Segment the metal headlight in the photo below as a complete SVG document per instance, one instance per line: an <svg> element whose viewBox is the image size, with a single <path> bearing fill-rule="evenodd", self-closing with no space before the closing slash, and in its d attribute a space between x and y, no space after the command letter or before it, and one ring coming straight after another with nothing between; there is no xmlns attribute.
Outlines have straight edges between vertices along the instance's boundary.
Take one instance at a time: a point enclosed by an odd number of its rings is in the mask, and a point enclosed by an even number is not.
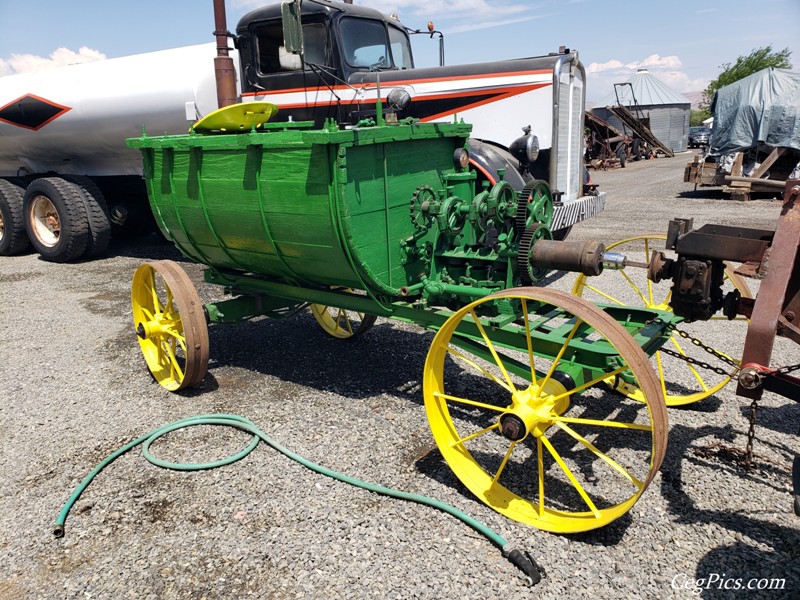
<svg viewBox="0 0 800 600"><path fill-rule="evenodd" d="M532 164L537 160L539 153L539 141L537 136L530 133L530 127L523 128L526 134L518 138L509 146L509 151L520 163L527 164Z"/></svg>

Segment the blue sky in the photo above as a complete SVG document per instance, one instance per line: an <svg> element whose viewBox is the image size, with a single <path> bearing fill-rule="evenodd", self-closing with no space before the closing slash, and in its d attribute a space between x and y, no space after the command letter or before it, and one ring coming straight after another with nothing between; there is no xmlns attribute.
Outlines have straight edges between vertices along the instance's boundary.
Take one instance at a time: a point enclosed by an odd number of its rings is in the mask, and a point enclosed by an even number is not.
<svg viewBox="0 0 800 600"><path fill-rule="evenodd" d="M447 64L466 63L546 54L563 45L578 50L588 74L587 98L596 101L613 91L613 83L626 82L638 68L644 67L677 92L699 92L720 73L722 65L767 44L776 49L790 48L794 70L800 70L800 36L796 35L800 18L800 0L706 0L702 2L672 1L546 0L531 3L521 0L354 0L361 4L399 15L405 26L423 29L429 19L444 33ZM26 71L49 62L75 62L85 59L121 56L214 40L212 0L0 0L0 75ZM433 66L438 59L438 45L423 35L414 37L414 51L418 66ZM272 0L227 0L229 29L233 30L242 14Z"/></svg>

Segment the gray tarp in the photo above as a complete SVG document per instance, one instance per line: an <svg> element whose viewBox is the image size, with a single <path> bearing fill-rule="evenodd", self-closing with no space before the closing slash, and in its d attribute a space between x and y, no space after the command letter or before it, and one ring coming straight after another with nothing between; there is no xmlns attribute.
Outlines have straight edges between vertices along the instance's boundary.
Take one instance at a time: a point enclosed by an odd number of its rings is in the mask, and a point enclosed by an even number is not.
<svg viewBox="0 0 800 600"><path fill-rule="evenodd" d="M717 156L753 148L762 143L775 147L784 147L800 150L800 73L791 71L768 68L719 89L712 102L711 109L714 115L713 132L709 154Z"/></svg>

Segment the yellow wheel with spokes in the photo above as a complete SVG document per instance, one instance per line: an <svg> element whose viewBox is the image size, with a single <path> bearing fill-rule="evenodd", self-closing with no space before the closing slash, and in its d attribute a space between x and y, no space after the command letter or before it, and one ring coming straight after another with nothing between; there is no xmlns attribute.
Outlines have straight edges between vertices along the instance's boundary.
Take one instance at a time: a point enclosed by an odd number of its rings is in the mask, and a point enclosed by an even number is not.
<svg viewBox="0 0 800 600"><path fill-rule="evenodd" d="M426 411L431 430L442 455L461 482L482 501L509 518L553 532L570 533L591 530L608 524L631 509L658 471L666 450L667 415L658 380L644 352L618 322L600 309L565 292L535 288L517 288L497 293L468 305L450 317L434 337L425 365L423 388ZM482 323L480 316L486 304L502 298L518 305L522 316L513 324L510 341L508 325L501 332ZM642 404L595 386L608 376L628 374L645 394ZM585 382L573 379L580 356L601 356L603 368L583 369L578 363L577 372L592 373Z"/></svg>
<svg viewBox="0 0 800 600"><path fill-rule="evenodd" d="M320 304L311 304L310 309L315 319L325 332L336 338L346 339L361 335L372 327L376 321L376 315L368 314Z"/></svg>
<svg viewBox="0 0 800 600"><path fill-rule="evenodd" d="M182 268L172 261L165 260L142 264L134 274L132 285L132 307L135 326L140 347L148 367L157 382L171 392L194 386L202 380L207 370L209 350L208 331L202 303L191 281Z"/></svg>
<svg viewBox="0 0 800 600"><path fill-rule="evenodd" d="M686 405L702 400L722 389L730 380L730 376L733 366L674 331L666 344L654 354L652 360L660 379L668 406ZM654 283L647 278L647 268L629 267L621 271L607 270L598 276L588 277L582 274L577 277L572 293L593 302L652 308L670 312L671 280ZM748 319L739 316L732 321L719 314L708 321L680 324L679 329L729 359L739 362ZM647 234L615 242L606 249L624 254L630 260L647 264L653 251L664 252L667 258L675 258L675 253L665 249L666 236L662 234ZM749 287L730 265L726 265L722 293L738 290L742 297L752 298ZM619 378L610 378L606 383L632 399L641 400L641 391L634 385ZM725 332L729 327L741 327L740 342L733 341ZM723 338L728 346L723 349L717 347Z"/></svg>

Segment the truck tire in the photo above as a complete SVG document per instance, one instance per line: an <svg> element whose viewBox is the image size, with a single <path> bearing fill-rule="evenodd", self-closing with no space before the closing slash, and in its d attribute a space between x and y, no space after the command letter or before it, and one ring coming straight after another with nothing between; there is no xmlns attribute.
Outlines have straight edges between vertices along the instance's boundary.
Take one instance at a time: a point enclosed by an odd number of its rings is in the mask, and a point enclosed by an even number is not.
<svg viewBox="0 0 800 600"><path fill-rule="evenodd" d="M68 180L80 188L89 227L89 238L83 257L88 259L97 257L106 251L111 241L112 231L109 210L104 195L97 185L89 177L81 176L69 176Z"/></svg>
<svg viewBox="0 0 800 600"><path fill-rule="evenodd" d="M88 245L90 234L86 211L80 187L60 177L46 177L34 180L28 187L24 196L24 214L25 226L31 243L44 260L55 262L68 262L82 257Z"/></svg>
<svg viewBox="0 0 800 600"><path fill-rule="evenodd" d="M0 255L6 256L18 254L27 249L30 243L26 233L23 215L23 189L9 181L0 179Z"/></svg>

